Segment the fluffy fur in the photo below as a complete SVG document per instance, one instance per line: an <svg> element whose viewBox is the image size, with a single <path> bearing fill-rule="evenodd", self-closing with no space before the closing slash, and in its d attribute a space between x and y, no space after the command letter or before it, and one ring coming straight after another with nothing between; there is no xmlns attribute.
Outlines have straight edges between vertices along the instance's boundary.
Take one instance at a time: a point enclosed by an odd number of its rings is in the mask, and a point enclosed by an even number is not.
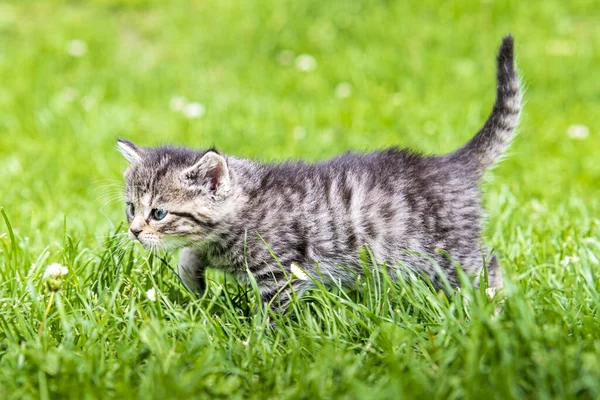
<svg viewBox="0 0 600 400"><path fill-rule="evenodd" d="M119 140L118 147L131 164L125 173L128 219L132 235L149 249L182 249L179 268L180 277L194 290L202 290L205 267L218 268L239 277L245 277L248 269L258 283L263 299L276 310L286 310L292 289L299 295L313 284L311 280L291 279L291 268L294 263L316 279L351 284L362 271L359 256L360 248L369 248L377 262L393 266L402 265L418 274L425 274L435 286L441 287L440 270L452 285L459 285L454 263L459 263L466 272L478 274L486 263L491 285L501 286L500 269L495 257L490 257L480 242L482 215L478 189L478 183L483 174L503 153L513 136L520 112L520 92L513 56L513 39L509 35L503 40L498 57L496 102L490 116L481 130L463 147L451 154L440 156L423 156L411 151L394 148L367 154L347 153L324 162L309 164L298 161L268 164L224 155L213 149L198 151L175 147L141 148L126 140Z"/></svg>

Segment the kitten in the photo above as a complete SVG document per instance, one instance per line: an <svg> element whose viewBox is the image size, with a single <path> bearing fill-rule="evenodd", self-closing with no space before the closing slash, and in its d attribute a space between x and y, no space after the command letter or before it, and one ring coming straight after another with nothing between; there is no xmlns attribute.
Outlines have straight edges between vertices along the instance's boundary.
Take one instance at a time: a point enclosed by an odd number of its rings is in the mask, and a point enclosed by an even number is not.
<svg viewBox="0 0 600 400"><path fill-rule="evenodd" d="M367 154L347 153L323 162L309 164L299 161L269 164L224 155L214 149L197 151L175 147L141 148L126 140L118 140L118 148L131 164L125 172L127 215L131 236L148 249L182 249L178 273L189 288L200 291L204 288L204 269L210 266L242 278L247 276L246 265L257 282L262 297L276 312L287 309L293 289L299 296L314 283L310 280L290 279L292 265L300 267L315 279L351 284L362 271L359 254L361 248L369 248L376 262L394 266L402 265L417 273L426 275L435 287L442 288L441 270L452 285L460 284L454 266L458 262L467 273L478 274L487 265L490 286L502 286L500 267L495 257L490 257L480 243L481 213L478 184L484 173L502 154L511 140L519 118L521 98L513 55L513 40L511 35L504 37L497 60L497 97L492 112L482 129L465 145L453 153L441 156L423 156L411 151L394 148Z"/></svg>

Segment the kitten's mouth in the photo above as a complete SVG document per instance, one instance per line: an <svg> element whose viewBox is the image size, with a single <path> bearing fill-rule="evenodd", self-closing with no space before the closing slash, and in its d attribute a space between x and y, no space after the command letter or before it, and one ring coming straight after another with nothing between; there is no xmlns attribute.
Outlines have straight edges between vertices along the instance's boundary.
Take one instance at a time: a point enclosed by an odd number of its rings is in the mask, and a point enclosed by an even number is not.
<svg viewBox="0 0 600 400"><path fill-rule="evenodd" d="M130 230L129 234L130 238L138 242L143 246L145 250L152 252L162 250L168 250L165 245L165 242L161 238L156 235L148 233L143 232L137 236L133 235Z"/></svg>
<svg viewBox="0 0 600 400"><path fill-rule="evenodd" d="M182 238L177 237L165 236L161 237L154 235L143 237L141 235L135 239L148 251L169 251L176 250L182 248L186 246L188 242Z"/></svg>
<svg viewBox="0 0 600 400"><path fill-rule="evenodd" d="M152 252L160 251L164 251L168 250L162 241L146 241L138 239L138 242L143 246L145 250Z"/></svg>

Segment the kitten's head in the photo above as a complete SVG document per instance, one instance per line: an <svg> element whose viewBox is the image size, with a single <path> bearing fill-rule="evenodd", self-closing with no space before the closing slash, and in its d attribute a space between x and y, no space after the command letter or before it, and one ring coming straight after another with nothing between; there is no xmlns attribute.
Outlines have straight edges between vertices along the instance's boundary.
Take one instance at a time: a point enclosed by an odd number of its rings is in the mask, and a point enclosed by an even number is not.
<svg viewBox="0 0 600 400"><path fill-rule="evenodd" d="M149 250L179 248L193 243L198 244L208 240L218 227L227 208L226 204L231 193L232 182L226 158L214 150L196 151L175 147L141 148L128 141L118 139L118 149L130 163L124 174L126 183L125 199L126 203L126 214L130 229L130 236L136 239Z"/></svg>

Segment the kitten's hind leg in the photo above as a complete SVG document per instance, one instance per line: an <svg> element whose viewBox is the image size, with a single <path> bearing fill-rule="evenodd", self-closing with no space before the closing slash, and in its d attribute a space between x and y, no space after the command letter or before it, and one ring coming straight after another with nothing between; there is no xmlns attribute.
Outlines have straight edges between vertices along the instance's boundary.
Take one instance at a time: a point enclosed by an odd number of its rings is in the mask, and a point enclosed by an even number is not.
<svg viewBox="0 0 600 400"><path fill-rule="evenodd" d="M180 260L178 266L178 274L183 282L192 292L200 294L204 292L206 286L204 274L206 265L205 259L202 253L199 249L189 248L184 248L180 254Z"/></svg>
<svg viewBox="0 0 600 400"><path fill-rule="evenodd" d="M487 266L488 270L488 287L492 288L501 289L503 288L502 271L499 263L496 256L492 255L489 262Z"/></svg>
<svg viewBox="0 0 600 400"><path fill-rule="evenodd" d="M301 280L279 279L278 280L263 282L259 283L260 292L263 303L268 304L271 309L278 314L284 314L287 310L292 300L294 294L299 297L303 294L303 292L311 286L312 282L309 280ZM288 274L288 278L290 278L292 274Z"/></svg>

